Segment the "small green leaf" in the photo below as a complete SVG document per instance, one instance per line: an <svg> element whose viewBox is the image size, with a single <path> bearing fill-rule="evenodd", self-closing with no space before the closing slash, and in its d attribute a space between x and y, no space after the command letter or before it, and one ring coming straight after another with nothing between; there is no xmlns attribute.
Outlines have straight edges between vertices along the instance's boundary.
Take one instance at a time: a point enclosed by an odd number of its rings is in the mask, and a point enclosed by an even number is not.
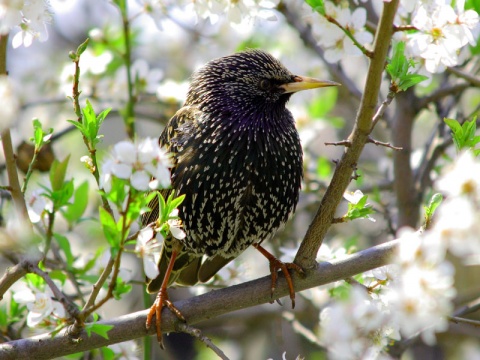
<svg viewBox="0 0 480 360"><path fill-rule="evenodd" d="M102 206L99 209L99 216L100 222L106 238L111 247L117 248L119 246L120 234L117 229L117 225L112 215L106 210Z"/></svg>
<svg viewBox="0 0 480 360"><path fill-rule="evenodd" d="M53 191L56 191L61 189L65 180L66 171L68 166L70 155L69 155L62 161L54 160L51 167L50 173L50 177L51 187Z"/></svg>
<svg viewBox="0 0 480 360"><path fill-rule="evenodd" d="M108 332L115 326L111 325L107 325L94 323L92 324L87 324L85 327L88 337L91 337L91 334L94 333L106 339L109 339L108 334Z"/></svg>
<svg viewBox="0 0 480 360"><path fill-rule="evenodd" d="M62 214L67 221L68 221L71 226L80 219L85 211L88 204L88 193L89 187L87 181L84 181L75 191L74 196L73 203L69 204L66 208L62 210Z"/></svg>
<svg viewBox="0 0 480 360"><path fill-rule="evenodd" d="M65 206L69 204L71 198L72 198L74 191L74 186L73 179L69 180L71 181L64 182L61 188L55 191L52 191L49 196L53 203L54 211L56 211Z"/></svg>
<svg viewBox="0 0 480 360"><path fill-rule="evenodd" d="M168 199L167 208L168 206L168 215L182 203L185 198L185 195L182 195L176 198L173 198L173 196L170 196Z"/></svg>
<svg viewBox="0 0 480 360"><path fill-rule="evenodd" d="M427 79L427 76L411 73L409 73L409 69L414 66L414 62L412 60L408 60L404 54L405 48L405 42L399 42L394 45L393 50L393 55L389 62L386 66L386 72L390 75L392 84L391 89L396 92L404 91L413 86Z"/></svg>
<svg viewBox="0 0 480 360"><path fill-rule="evenodd" d="M312 7L312 9L322 15L325 15L325 8L324 1L322 0L305 0L305 1L308 5Z"/></svg>
<svg viewBox="0 0 480 360"><path fill-rule="evenodd" d="M72 267L75 260L75 259L71 251L70 243L67 237L58 233L54 233L53 235L57 242L60 248L63 252L65 256L68 267Z"/></svg>
<svg viewBox="0 0 480 360"><path fill-rule="evenodd" d="M168 219L169 213L166 211L167 209L164 197L163 196L160 192L157 192L158 197L159 211L160 216L159 217L163 220L161 221L165 221Z"/></svg>
<svg viewBox="0 0 480 360"><path fill-rule="evenodd" d="M480 141L480 136L475 136L476 130L476 117L469 121L465 121L462 126L457 120L445 118L444 121L450 128L452 131L452 137L458 151L465 149L474 149Z"/></svg>
<svg viewBox="0 0 480 360"><path fill-rule="evenodd" d="M432 217L434 214L439 205L441 204L443 200L443 196L439 193L435 193L432 197L428 205L425 209L426 209L426 215L427 213L429 217Z"/></svg>
<svg viewBox="0 0 480 360"><path fill-rule="evenodd" d="M78 46L76 53L77 56L80 56L86 49L88 45L89 39L88 37L83 43Z"/></svg>
<svg viewBox="0 0 480 360"><path fill-rule="evenodd" d="M425 214L424 216L425 220L425 228L427 229L430 227L432 219L436 210L443 200L443 196L439 193L435 193L430 200L429 204L426 206L424 206L424 210Z"/></svg>
<svg viewBox="0 0 480 360"><path fill-rule="evenodd" d="M46 131L43 130L41 122L37 119L34 119L33 121L34 135L33 139L35 147L38 150L44 145L49 142L50 137L53 132L53 128L50 128Z"/></svg>

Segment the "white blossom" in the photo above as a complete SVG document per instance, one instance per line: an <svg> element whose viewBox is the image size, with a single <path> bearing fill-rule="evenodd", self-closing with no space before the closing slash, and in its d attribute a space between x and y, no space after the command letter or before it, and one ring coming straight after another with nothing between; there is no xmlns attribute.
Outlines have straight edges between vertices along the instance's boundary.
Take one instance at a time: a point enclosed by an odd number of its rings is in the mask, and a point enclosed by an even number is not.
<svg viewBox="0 0 480 360"><path fill-rule="evenodd" d="M458 50L469 42L473 42L473 36L471 30L475 27L478 22L478 15L475 11L471 10L457 14L453 8L448 4L421 4L414 13L412 19L412 24L418 31L409 35L408 48L413 55L422 57L425 61L425 66L428 72L432 73L436 73L444 71L446 67L455 66L458 62Z"/></svg>
<svg viewBox="0 0 480 360"><path fill-rule="evenodd" d="M57 301L53 301L53 295L50 288L46 288L45 292L42 292L37 289L33 290L26 288L13 294L13 298L17 303L26 305L29 311L27 317L27 326L31 327L35 327L39 324L46 318L52 315L58 318L65 318L65 311L62 305Z"/></svg>
<svg viewBox="0 0 480 360"><path fill-rule="evenodd" d="M9 33L12 28L19 25L22 21L22 16L21 11L24 5L24 0L3 0L0 4L0 34L5 34Z"/></svg>
<svg viewBox="0 0 480 360"><path fill-rule="evenodd" d="M375 359L386 354L382 354L382 350L396 334L388 324L388 313L385 312L384 306L380 301L369 296L366 290L359 286L354 286L351 291L348 299L336 301L331 305L323 309L320 314L320 324L321 328L320 337L321 344L327 345L331 358L340 359Z"/></svg>
<svg viewBox="0 0 480 360"><path fill-rule="evenodd" d="M102 169L101 182L101 186L108 192L110 187L111 175L121 179L128 179L132 187L143 192L149 189L165 188L170 185L170 174L169 169L170 165L170 158L165 150L159 146L157 139L147 138L136 144L129 141L122 141L114 145L112 153L113 158L105 162Z"/></svg>
<svg viewBox="0 0 480 360"><path fill-rule="evenodd" d="M315 35L318 39L319 44L325 48L325 59L331 63L335 63L346 57L352 57L361 56L362 52L344 32L339 27L332 23L322 16L315 14L312 19L312 29ZM373 35L365 30L366 18L366 10L362 7L357 7L352 13L348 7L337 7L329 2L325 2L325 8L326 14L334 19L347 30L350 32L358 43L363 46L370 44L373 40Z"/></svg>
<svg viewBox="0 0 480 360"><path fill-rule="evenodd" d="M465 151L456 159L452 166L446 168L445 172L436 182L436 188L444 194L448 196L455 196L464 195L471 196L475 199L480 200L480 162L475 157L471 151Z"/></svg>
<svg viewBox="0 0 480 360"><path fill-rule="evenodd" d="M160 81L163 77L163 70L156 68L150 69L149 65L146 60L142 59L138 59L132 64L131 71L132 77L140 92L155 93Z"/></svg>
<svg viewBox="0 0 480 360"><path fill-rule="evenodd" d="M52 21L52 15L49 9L49 5L48 1L42 0L30 0L25 2L22 12L22 23L20 24L20 31L12 37L12 44L13 48L17 48L22 45L28 47L32 44L33 40L37 39L42 42L46 41L48 38L48 34L47 25Z"/></svg>
<svg viewBox="0 0 480 360"><path fill-rule="evenodd" d="M178 209L174 209L169 216L170 218L167 222L169 226L169 229L173 237L174 237L179 240L183 240L186 236L185 232L182 229L182 225L181 220L177 219L178 215Z"/></svg>
<svg viewBox="0 0 480 360"><path fill-rule="evenodd" d="M43 188L39 188L32 191L29 198L26 203L29 217L32 223L36 223L40 221L47 212L53 212L53 205L51 201L44 196L45 191Z"/></svg>
<svg viewBox="0 0 480 360"><path fill-rule="evenodd" d="M135 250L143 260L144 270L145 274L148 278L152 279L156 278L159 274L158 265L163 244L163 236L159 233L155 234L154 230L150 227L146 227L139 231L136 245Z"/></svg>
<svg viewBox="0 0 480 360"><path fill-rule="evenodd" d="M435 332L445 330L448 325L446 318L453 309L452 300L456 293L454 286L454 267L441 256L431 256L429 247L424 242L425 236L418 232L404 231L400 237L399 249L396 263L400 266L399 277L395 280L384 298L390 308L393 323L397 325L404 336L410 337L419 334L426 343L435 344Z"/></svg>

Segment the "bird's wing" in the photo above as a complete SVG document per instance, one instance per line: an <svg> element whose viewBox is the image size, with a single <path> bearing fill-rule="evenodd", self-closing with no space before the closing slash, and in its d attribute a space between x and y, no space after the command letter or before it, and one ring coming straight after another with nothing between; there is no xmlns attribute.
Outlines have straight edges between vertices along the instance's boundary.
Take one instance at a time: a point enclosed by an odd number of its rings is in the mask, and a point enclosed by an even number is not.
<svg viewBox="0 0 480 360"><path fill-rule="evenodd" d="M171 173L173 174L177 166L178 160L176 155L182 146L182 139L190 127L189 124L198 120L199 111L196 107L190 106L184 106L171 118L159 138L159 142L160 146L165 146L167 151L173 155ZM172 246L174 239L169 235L164 241L158 265L159 275L154 279L147 279L147 290L151 293L158 291L165 275L172 252ZM200 265L194 261L198 257L182 251L177 256L173 270L169 280L169 284L177 281L183 284L181 273L183 268L195 269ZM158 197L155 197L148 205L151 211L143 215L141 220L142 226L146 226L156 221L159 216L159 208ZM166 200L174 190L172 187L168 189L164 189L157 191ZM186 285L191 283L192 279L187 278L188 271L184 277ZM197 279L194 283L198 282Z"/></svg>

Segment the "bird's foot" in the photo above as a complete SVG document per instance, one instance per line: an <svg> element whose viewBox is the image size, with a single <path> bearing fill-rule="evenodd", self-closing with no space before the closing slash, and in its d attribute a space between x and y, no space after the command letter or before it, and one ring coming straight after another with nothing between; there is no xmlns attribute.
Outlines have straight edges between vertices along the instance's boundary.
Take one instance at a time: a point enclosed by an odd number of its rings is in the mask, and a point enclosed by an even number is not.
<svg viewBox="0 0 480 360"><path fill-rule="evenodd" d="M161 327L162 317L162 311L163 307L167 307L171 312L177 316L177 318L184 322L186 322L185 318L169 299L166 289L160 289L157 295L154 303L151 307L147 315L146 326L146 330L150 329L154 315L155 315L155 322L156 328L157 340L161 348L165 350L163 339Z"/></svg>
<svg viewBox="0 0 480 360"><path fill-rule="evenodd" d="M295 291L289 269L291 269L303 275L305 272L301 267L296 264L283 262L277 258L272 254L258 244L254 244L254 247L258 250L268 259L270 264L271 280L271 295L273 299L273 297L277 282L278 276L278 270L281 270L285 277L289 289L289 293L292 304L292 310L295 306Z"/></svg>

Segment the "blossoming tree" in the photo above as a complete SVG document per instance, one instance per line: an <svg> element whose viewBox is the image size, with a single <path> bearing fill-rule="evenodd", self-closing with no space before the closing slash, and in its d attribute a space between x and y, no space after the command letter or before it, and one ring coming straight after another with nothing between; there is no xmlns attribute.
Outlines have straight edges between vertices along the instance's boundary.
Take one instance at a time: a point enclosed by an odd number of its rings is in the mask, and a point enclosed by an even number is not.
<svg viewBox="0 0 480 360"><path fill-rule="evenodd" d="M151 304L143 279L158 276L157 265L165 236L186 237L177 213L183 197L163 198L156 190L169 188L171 156L158 145L157 136L185 98L190 71L212 58L246 48L258 47L276 54L291 70L332 78L344 86L298 97L292 104L305 155L305 177L297 214L270 244L272 252L303 267L306 277L292 275L300 300L295 311L270 304L270 276L248 251L223 269L208 283L169 293L188 322L184 324L166 310L161 328L173 334L166 339L167 350L180 358L272 358L391 359L407 354L418 359L420 349L448 358L469 359L480 358L477 275L480 258L479 222L480 212L480 167L476 118L480 110L479 2L474 0L374 0L370 1L286 0L149 0L100 2L45 0L12 0L0 2L0 126L3 154L0 230L0 310L0 359L98 358L115 359L155 358L159 351L145 328L146 309ZM159 220L141 229L141 219L153 197L159 197ZM282 280L275 291L276 302L289 292ZM282 323L282 334L270 325ZM172 332L188 333L187 340Z"/></svg>

